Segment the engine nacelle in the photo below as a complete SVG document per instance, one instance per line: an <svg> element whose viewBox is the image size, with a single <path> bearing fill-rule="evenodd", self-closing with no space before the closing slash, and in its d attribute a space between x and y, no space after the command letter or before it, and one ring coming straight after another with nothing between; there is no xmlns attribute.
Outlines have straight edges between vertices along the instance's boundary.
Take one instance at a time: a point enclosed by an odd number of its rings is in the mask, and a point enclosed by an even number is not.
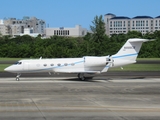
<svg viewBox="0 0 160 120"><path fill-rule="evenodd" d="M86 71L100 71L106 66L108 59L108 57L104 56L106 57L96 57L92 56L94 57L90 56L86 56L85 58L84 56L84 67Z"/></svg>

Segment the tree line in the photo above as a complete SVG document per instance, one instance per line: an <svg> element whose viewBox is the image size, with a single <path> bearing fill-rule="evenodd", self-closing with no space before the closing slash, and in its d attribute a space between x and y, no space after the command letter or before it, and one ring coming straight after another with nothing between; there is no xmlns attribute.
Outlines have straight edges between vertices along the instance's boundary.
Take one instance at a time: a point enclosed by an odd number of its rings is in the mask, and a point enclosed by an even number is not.
<svg viewBox="0 0 160 120"><path fill-rule="evenodd" d="M147 42L143 44L139 54L140 59L141 58L159 58L160 56L160 31L156 31L153 33L148 33L144 35L143 36L140 32L134 31L130 31L126 34L114 34L110 37L105 34L105 29L103 20L102 16L98 17L97 15L92 22L93 24L91 27L92 33L88 33L83 37L70 37L56 36L52 36L49 38L43 39L39 36L35 38L32 37L27 35L23 36L19 36L15 38L11 38L10 36L0 36L0 57L21 58L38 58L42 56L44 58L65 58L72 57L93 56L99 56L112 55L116 53L122 46L126 41L127 39L132 38L157 39L155 41L151 42Z"/></svg>

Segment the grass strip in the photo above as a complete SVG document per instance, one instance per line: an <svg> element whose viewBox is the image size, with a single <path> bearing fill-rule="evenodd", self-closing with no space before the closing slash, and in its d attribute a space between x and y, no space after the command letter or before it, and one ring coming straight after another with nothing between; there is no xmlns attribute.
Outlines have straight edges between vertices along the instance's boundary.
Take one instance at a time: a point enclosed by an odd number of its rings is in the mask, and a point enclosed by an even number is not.
<svg viewBox="0 0 160 120"><path fill-rule="evenodd" d="M0 61L14 61L12 60L17 61L22 59L24 58L0 58Z"/></svg>
<svg viewBox="0 0 160 120"><path fill-rule="evenodd" d="M137 58L137 60L143 60L141 61L146 60L160 60L160 58Z"/></svg>
<svg viewBox="0 0 160 120"><path fill-rule="evenodd" d="M5 68L11 65L12 64L0 64L0 72L3 72Z"/></svg>
<svg viewBox="0 0 160 120"><path fill-rule="evenodd" d="M121 66L124 68L122 69L119 67L114 68L110 68L109 71L160 71L160 64L130 64L132 65Z"/></svg>

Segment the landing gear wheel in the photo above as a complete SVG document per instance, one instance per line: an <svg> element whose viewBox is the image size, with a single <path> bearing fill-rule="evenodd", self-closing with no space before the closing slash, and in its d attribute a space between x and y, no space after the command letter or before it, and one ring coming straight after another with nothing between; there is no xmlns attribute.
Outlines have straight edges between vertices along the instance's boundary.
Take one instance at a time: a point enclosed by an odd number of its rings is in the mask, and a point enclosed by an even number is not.
<svg viewBox="0 0 160 120"><path fill-rule="evenodd" d="M19 81L19 77L16 77L16 81Z"/></svg>
<svg viewBox="0 0 160 120"><path fill-rule="evenodd" d="M86 78L84 76L80 78L82 79L80 80L85 81Z"/></svg>
<svg viewBox="0 0 160 120"><path fill-rule="evenodd" d="M78 73L77 77L80 79L80 73Z"/></svg>
<svg viewBox="0 0 160 120"><path fill-rule="evenodd" d="M79 73L78 76L79 79L83 81L86 79L83 73Z"/></svg>

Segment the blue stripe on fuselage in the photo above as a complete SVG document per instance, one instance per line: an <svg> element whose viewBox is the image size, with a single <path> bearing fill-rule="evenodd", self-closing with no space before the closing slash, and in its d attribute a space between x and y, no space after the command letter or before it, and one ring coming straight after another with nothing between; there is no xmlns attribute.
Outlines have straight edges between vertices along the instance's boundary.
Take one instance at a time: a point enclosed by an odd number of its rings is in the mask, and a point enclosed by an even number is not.
<svg viewBox="0 0 160 120"><path fill-rule="evenodd" d="M45 73L45 70L50 70L51 69L64 67L66 65L60 65L62 66L56 66L48 68L40 69L36 70L24 71L22 72L30 72L28 73L33 72L44 71ZM73 63L75 64L79 64L85 62L83 61L79 61L77 62ZM71 64L69 64L66 66L71 66L72 62Z"/></svg>
<svg viewBox="0 0 160 120"><path fill-rule="evenodd" d="M135 54L129 54L117 56L113 56L112 58L121 58L131 56L135 56L139 54L137 53L133 53ZM111 66L105 66L106 68Z"/></svg>
<svg viewBox="0 0 160 120"><path fill-rule="evenodd" d="M133 53L135 54L129 54L117 56L113 56L112 58L119 58L131 56L135 56L139 54L137 53Z"/></svg>

